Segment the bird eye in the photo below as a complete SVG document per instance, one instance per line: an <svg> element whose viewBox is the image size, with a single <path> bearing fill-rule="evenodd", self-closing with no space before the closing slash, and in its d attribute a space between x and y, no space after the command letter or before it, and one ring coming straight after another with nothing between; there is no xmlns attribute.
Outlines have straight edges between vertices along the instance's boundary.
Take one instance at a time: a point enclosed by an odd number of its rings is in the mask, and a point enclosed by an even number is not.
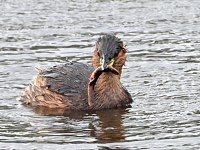
<svg viewBox="0 0 200 150"><path fill-rule="evenodd" d="M100 57L100 53L101 52L97 51L98 56Z"/></svg>

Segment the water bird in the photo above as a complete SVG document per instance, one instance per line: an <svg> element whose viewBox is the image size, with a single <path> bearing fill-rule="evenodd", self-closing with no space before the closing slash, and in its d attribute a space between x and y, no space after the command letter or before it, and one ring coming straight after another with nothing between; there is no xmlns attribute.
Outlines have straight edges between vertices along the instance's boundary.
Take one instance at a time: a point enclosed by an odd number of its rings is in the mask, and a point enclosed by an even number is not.
<svg viewBox="0 0 200 150"><path fill-rule="evenodd" d="M20 98L23 104L35 107L43 107L59 109L78 110L99 110L106 109L123 108L130 107L133 100L130 94L120 81L123 66L125 65L127 51L126 46L123 41L114 35L106 34L98 38L96 42L92 60L92 66L83 63L75 62L66 62L65 64L57 65L43 69L38 69L38 74L33 80L25 89L23 94Z"/></svg>

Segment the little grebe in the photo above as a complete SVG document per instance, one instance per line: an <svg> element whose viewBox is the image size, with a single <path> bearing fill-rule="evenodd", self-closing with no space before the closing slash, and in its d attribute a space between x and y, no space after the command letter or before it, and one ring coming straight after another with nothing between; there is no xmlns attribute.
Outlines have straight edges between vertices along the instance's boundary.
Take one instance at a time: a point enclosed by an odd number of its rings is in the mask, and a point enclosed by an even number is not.
<svg viewBox="0 0 200 150"><path fill-rule="evenodd" d="M116 108L129 107L131 102L132 102L132 98L128 91L124 88L120 81L123 66L126 60L126 49L124 43L120 39L113 35L104 35L97 40L93 56L93 69L88 65L82 63L74 62L69 62L63 65L59 65L48 68L43 70L39 70L39 73L29 86L26 87L24 94L20 97L23 104L34 106L42 106L50 108L70 109L75 110L90 110L88 109L96 110Z"/></svg>

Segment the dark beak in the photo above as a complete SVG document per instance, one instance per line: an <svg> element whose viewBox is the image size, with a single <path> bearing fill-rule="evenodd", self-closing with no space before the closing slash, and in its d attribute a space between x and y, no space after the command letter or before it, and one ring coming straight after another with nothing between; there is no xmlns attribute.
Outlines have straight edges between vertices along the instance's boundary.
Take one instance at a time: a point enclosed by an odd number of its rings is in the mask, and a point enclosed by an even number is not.
<svg viewBox="0 0 200 150"><path fill-rule="evenodd" d="M104 54L102 58L102 63L101 67L102 71L105 71L108 67L109 60L108 59Z"/></svg>

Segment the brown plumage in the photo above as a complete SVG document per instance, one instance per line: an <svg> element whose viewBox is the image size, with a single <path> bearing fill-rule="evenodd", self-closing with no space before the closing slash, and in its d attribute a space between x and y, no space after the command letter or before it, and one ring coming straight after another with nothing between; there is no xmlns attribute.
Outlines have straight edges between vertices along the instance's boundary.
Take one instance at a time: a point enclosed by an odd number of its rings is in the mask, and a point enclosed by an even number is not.
<svg viewBox="0 0 200 150"><path fill-rule="evenodd" d="M104 35L97 40L93 56L93 68L90 66L82 63L74 62L69 62L63 65L54 66L43 70L39 70L39 73L29 86L26 87L24 93L21 97L21 101L25 104L38 107L39 106L51 108L67 109L76 110L86 110L90 109L95 110L116 108L129 107L132 100L131 96L128 92L122 85L120 81L123 66L126 60L126 51L125 46L121 40L116 37L112 35Z"/></svg>

